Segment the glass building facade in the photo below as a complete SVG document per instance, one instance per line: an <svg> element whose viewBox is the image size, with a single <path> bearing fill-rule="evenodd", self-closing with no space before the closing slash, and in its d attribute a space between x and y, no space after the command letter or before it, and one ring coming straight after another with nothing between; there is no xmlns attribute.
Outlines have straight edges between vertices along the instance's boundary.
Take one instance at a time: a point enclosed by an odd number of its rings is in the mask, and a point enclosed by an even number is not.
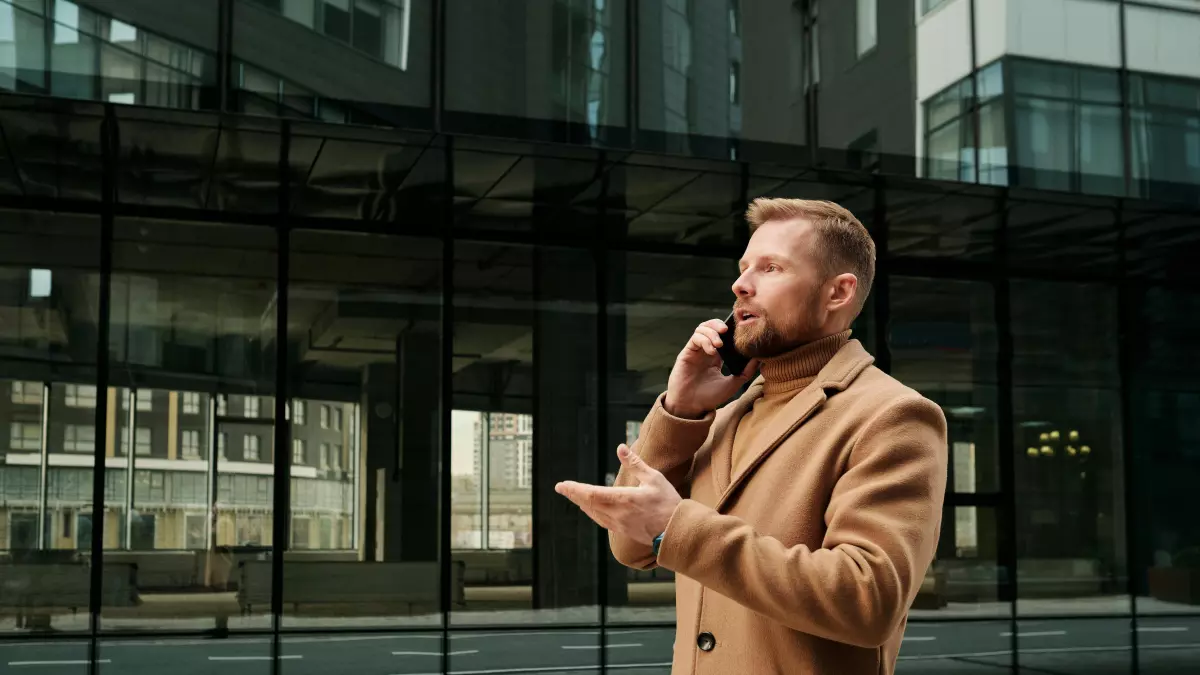
<svg viewBox="0 0 1200 675"><path fill-rule="evenodd" d="M856 212L880 247L876 290L854 329L881 367L942 405L949 421L950 473L939 553L911 613L899 673L1182 673L1200 670L1200 513L1192 499L1200 468L1200 276L1200 6L1178 0L0 0L0 667L64 675L231 671L239 673L668 673L674 623L672 574L626 570L611 558L604 533L552 490L557 480L612 481L617 443L632 440L692 327L728 311L749 200L762 195L833 199Z"/></svg>

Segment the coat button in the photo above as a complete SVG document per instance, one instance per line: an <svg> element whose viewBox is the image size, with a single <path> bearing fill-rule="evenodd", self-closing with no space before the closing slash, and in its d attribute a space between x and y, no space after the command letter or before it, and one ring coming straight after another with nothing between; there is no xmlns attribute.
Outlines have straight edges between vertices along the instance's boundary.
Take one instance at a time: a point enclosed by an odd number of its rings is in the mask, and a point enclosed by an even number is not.
<svg viewBox="0 0 1200 675"><path fill-rule="evenodd" d="M713 650L716 645L716 641L713 635L708 632L703 632L698 635L697 640L697 644L700 649L705 652L709 652Z"/></svg>

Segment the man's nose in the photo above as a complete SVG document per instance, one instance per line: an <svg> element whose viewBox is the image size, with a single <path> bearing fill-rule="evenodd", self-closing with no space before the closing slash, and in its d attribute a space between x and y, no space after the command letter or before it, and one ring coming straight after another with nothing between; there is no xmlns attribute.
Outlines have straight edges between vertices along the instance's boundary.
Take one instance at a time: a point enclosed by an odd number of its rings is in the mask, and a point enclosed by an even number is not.
<svg viewBox="0 0 1200 675"><path fill-rule="evenodd" d="M741 274L735 281L732 286L732 290L736 297L741 297L748 296L753 294L753 286L747 278L747 275Z"/></svg>

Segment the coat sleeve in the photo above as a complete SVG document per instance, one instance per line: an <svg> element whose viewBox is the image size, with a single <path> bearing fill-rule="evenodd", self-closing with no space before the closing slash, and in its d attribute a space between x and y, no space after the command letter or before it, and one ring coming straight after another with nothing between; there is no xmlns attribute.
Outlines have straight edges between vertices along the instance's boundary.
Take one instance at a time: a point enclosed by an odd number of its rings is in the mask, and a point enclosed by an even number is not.
<svg viewBox="0 0 1200 675"><path fill-rule="evenodd" d="M762 535L740 518L721 514L689 498L681 502L671 518L659 552L658 565L690 578L752 610L801 632L861 647L878 647L893 635L903 621L934 556L940 532L947 469L946 420L939 406L915 394L884 407L870 419L850 452L847 467L835 485L825 514L826 534L819 550L800 545L788 547L773 537Z"/></svg>
<svg viewBox="0 0 1200 675"><path fill-rule="evenodd" d="M701 420L691 420L677 417L667 412L663 406L665 394L660 394L644 421L637 439L631 448L646 464L662 473L682 495L688 494L688 485L694 456L707 439L716 414L711 411ZM655 567L655 557L651 547L609 531L610 546L616 559L626 566L638 569L650 569ZM636 486L639 482L623 468L617 474L614 485L622 487Z"/></svg>

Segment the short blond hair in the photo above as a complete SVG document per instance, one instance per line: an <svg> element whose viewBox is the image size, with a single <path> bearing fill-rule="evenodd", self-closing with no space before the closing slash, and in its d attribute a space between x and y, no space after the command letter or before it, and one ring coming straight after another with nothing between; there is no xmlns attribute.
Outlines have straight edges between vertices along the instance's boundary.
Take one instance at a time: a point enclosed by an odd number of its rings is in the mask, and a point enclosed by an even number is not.
<svg viewBox="0 0 1200 675"><path fill-rule="evenodd" d="M823 264L824 280L845 272L854 273L858 280L856 292L856 313L861 311L870 292L875 275L876 247L868 231L849 210L831 201L760 197L751 202L745 214L751 233L767 222L802 219L811 223L817 234L817 254Z"/></svg>

